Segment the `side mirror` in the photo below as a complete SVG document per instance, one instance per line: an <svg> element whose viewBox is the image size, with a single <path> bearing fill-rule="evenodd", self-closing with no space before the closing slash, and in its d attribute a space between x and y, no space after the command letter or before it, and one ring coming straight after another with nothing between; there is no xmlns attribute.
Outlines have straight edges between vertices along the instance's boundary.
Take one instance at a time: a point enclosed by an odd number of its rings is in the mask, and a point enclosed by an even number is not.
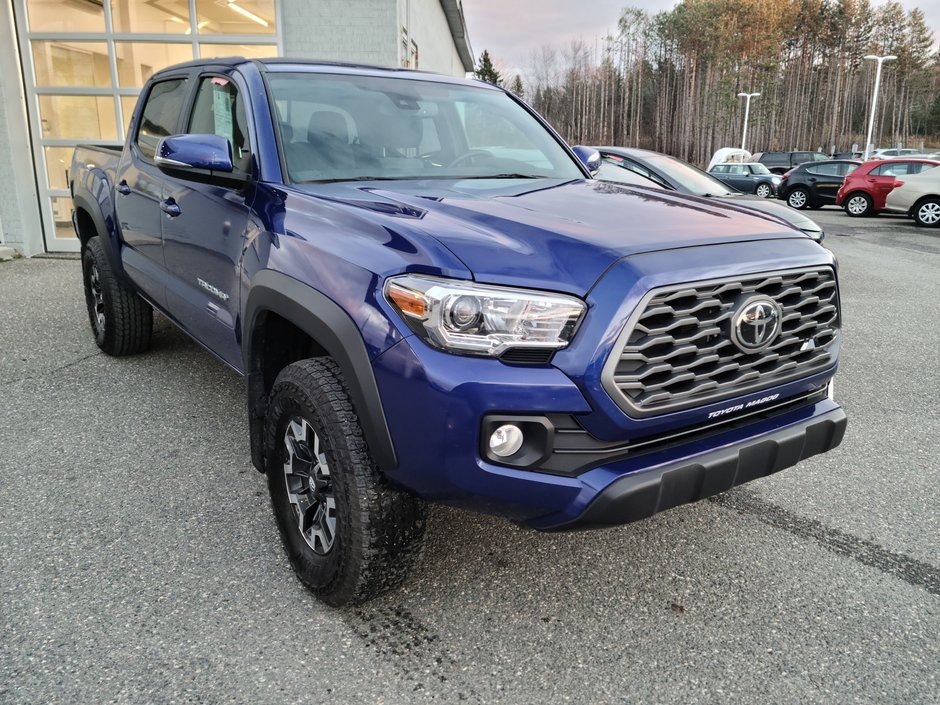
<svg viewBox="0 0 940 705"><path fill-rule="evenodd" d="M573 151L578 158L590 172L592 176L596 175L600 168L602 161L601 154L595 149L581 145L573 147Z"/></svg>
<svg viewBox="0 0 940 705"><path fill-rule="evenodd" d="M210 134L179 134L162 138L158 143L154 159L155 164L162 169L191 169L230 173L234 170L231 142L227 138Z"/></svg>

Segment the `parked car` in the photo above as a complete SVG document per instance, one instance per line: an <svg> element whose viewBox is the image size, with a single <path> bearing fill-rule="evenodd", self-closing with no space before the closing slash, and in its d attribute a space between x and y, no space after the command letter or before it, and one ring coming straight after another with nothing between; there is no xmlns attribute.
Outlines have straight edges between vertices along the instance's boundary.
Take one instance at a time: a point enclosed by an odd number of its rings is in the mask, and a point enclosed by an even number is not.
<svg viewBox="0 0 940 705"><path fill-rule="evenodd" d="M758 162L767 167L770 172L777 174L783 174L792 168L804 163L828 160L828 156L819 152L805 151L793 151L791 152L762 152L753 154L753 161Z"/></svg>
<svg viewBox="0 0 940 705"><path fill-rule="evenodd" d="M597 178L626 183L634 183L637 175L664 188L686 194L701 197L719 199L723 202L776 217L804 233L818 242L822 242L824 235L822 228L804 214L797 212L774 200L767 200L754 195L743 194L723 183L713 176L687 163L668 155L642 149L618 147L597 147L604 163Z"/></svg>
<svg viewBox="0 0 940 705"><path fill-rule="evenodd" d="M123 153L94 147L77 147L69 174L88 315L96 345L111 356L141 352L149 345L155 309L245 377L251 462L266 475L276 521L295 573L321 598L334 606L364 600L402 582L425 528L425 499L495 513L544 531L621 524L761 478L840 444L847 418L830 393L842 343L838 281L832 254L775 218L672 192L609 185L592 179L593 151L580 160L551 127L509 93L492 84L418 72L287 60L206 59L159 70L147 81L133 112ZM197 440L225 420L192 418ZM228 489L222 477L208 491L221 512ZM141 467L150 487L169 494L153 467Z"/></svg>
<svg viewBox="0 0 940 705"><path fill-rule="evenodd" d="M632 170L626 169L608 159L603 159L601 164L593 178L603 181L608 181L626 185L662 190L667 188L659 182Z"/></svg>
<svg viewBox="0 0 940 705"><path fill-rule="evenodd" d="M835 205L842 206L849 216L857 217L874 215L885 208L885 200L889 192L898 184L897 177L914 174L940 165L940 161L907 158L903 159L864 162L846 176L836 195Z"/></svg>
<svg viewBox="0 0 940 705"><path fill-rule="evenodd" d="M743 193L752 193L763 198L770 198L776 195L776 190L781 181L781 177L772 173L761 163L750 162L739 164L718 164L712 167L708 172L720 181Z"/></svg>
<svg viewBox="0 0 940 705"><path fill-rule="evenodd" d="M883 148L873 150L868 157L871 159L883 159L904 158L918 156L923 156L923 151L911 148Z"/></svg>
<svg viewBox="0 0 940 705"><path fill-rule="evenodd" d="M786 201L789 206L796 209L817 208L835 203L837 192L847 174L859 166L860 162L856 160L827 160L799 166L784 174L777 196Z"/></svg>
<svg viewBox="0 0 940 705"><path fill-rule="evenodd" d="M918 225L926 227L940 227L940 165L918 173L905 176L888 195L886 199L885 210L904 214L913 218Z"/></svg>

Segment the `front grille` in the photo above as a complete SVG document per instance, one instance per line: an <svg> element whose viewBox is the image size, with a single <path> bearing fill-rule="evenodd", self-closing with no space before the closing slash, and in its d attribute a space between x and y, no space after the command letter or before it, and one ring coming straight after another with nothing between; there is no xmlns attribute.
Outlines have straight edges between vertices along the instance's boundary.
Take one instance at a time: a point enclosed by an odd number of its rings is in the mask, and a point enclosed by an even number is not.
<svg viewBox="0 0 940 705"><path fill-rule="evenodd" d="M646 296L626 326L604 370L604 387L627 414L641 417L675 411L727 399L799 379L827 369L834 364L839 333L838 293L834 274L830 267L816 270L792 270L655 289ZM731 339L732 319L741 303L756 295L766 295L780 307L780 334L768 348L755 353L744 352Z"/></svg>

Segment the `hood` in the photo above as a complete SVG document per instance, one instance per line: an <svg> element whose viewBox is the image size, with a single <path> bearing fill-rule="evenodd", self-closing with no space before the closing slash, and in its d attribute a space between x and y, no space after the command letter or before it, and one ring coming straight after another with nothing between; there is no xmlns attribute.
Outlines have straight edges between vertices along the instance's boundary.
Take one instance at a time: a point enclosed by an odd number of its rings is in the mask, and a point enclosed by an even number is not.
<svg viewBox="0 0 940 705"><path fill-rule="evenodd" d="M763 198L755 195L743 194L735 194L725 197L729 203L748 209L761 212L778 218L795 228L807 233L817 233L822 231L821 227L814 221L803 213L788 206L784 202L772 199Z"/></svg>
<svg viewBox="0 0 940 705"><path fill-rule="evenodd" d="M408 180L309 184L298 187L305 193L359 210L362 217L388 219L386 226L408 235L424 234L435 238L465 264L477 281L585 294L612 264L623 257L661 250L748 241L803 237L779 221L711 200L596 181L466 179L462 180Z"/></svg>

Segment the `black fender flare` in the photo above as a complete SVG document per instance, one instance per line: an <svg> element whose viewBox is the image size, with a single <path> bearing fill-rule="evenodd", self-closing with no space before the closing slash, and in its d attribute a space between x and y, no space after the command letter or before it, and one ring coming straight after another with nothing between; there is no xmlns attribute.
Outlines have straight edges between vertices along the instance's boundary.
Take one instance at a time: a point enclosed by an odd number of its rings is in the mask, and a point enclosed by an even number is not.
<svg viewBox="0 0 940 705"><path fill-rule="evenodd" d="M256 354L263 332L258 320L267 312L273 313L287 320L310 336L340 367L372 457L383 472L397 468L397 459L370 359L357 324L338 304L321 292L292 277L269 270L261 270L252 279L243 318L243 356L247 382L252 461L256 468L263 472L263 430L268 390L259 364L261 355Z"/></svg>
<svg viewBox="0 0 940 705"><path fill-rule="evenodd" d="M95 229L95 234L100 237L113 271L123 280L127 280L119 254L119 247L115 230L108 227L100 204L92 198L90 193L79 185L75 184L72 198L73 208L76 212L80 209L88 214Z"/></svg>

